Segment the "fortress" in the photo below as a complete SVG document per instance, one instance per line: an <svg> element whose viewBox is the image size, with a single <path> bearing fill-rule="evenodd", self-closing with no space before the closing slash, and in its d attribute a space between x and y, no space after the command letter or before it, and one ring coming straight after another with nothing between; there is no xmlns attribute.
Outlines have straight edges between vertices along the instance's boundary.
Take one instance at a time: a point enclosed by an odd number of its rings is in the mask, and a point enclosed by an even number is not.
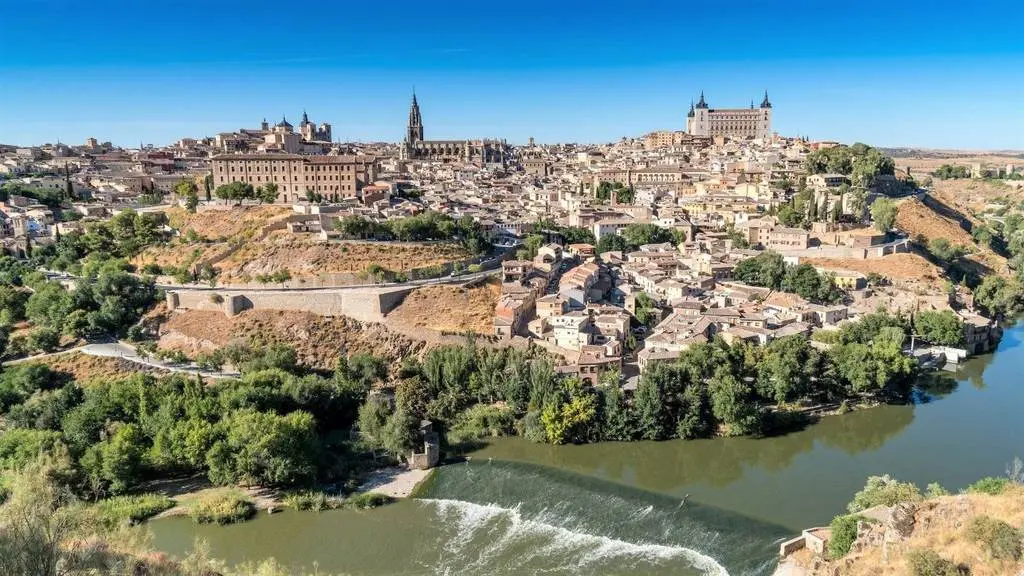
<svg viewBox="0 0 1024 576"><path fill-rule="evenodd" d="M695 105L691 102L691 107L687 115L687 132L693 136L723 136L733 138L750 138L761 139L768 138L771 134L771 126L772 106L765 91L764 98L759 107L755 108L752 100L749 108L721 109L711 109L705 99L702 91L699 102Z"/></svg>

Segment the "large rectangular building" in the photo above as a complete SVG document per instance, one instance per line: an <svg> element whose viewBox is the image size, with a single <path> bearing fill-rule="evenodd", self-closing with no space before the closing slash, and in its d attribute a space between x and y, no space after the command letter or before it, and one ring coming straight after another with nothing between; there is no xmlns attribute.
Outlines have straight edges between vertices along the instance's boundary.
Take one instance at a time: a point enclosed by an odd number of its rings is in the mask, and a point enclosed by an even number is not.
<svg viewBox="0 0 1024 576"><path fill-rule="evenodd" d="M274 153L270 154L222 154L211 159L214 187L236 182L248 183L257 188L271 182L278 185L278 202L295 202L305 199L308 193L320 194L326 200L335 201L347 198L355 198L362 187L372 182L376 176L375 158L371 156L306 156L295 154Z"/></svg>
<svg viewBox="0 0 1024 576"><path fill-rule="evenodd" d="M710 137L721 136L740 139L750 138L761 139L771 137L771 126L772 106L766 93L760 106L755 108L752 101L750 108L720 109L711 109L706 102L702 93L699 101L696 105L692 104L687 116L687 132L694 136L703 136Z"/></svg>

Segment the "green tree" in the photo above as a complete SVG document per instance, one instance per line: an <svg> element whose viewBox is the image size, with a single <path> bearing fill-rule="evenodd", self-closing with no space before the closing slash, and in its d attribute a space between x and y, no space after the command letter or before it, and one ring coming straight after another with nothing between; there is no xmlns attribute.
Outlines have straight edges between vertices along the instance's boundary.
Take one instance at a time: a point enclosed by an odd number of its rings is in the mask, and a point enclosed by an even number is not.
<svg viewBox="0 0 1024 576"><path fill-rule="evenodd" d="M895 202L887 198L879 198L871 206L871 213L876 229L882 232L889 232L895 224L898 208Z"/></svg>
<svg viewBox="0 0 1024 576"><path fill-rule="evenodd" d="M955 313L949 310L941 311L923 311L916 314L913 318L914 331L924 340L934 344L946 346L958 346L962 344L964 339L963 322Z"/></svg>
<svg viewBox="0 0 1024 576"><path fill-rule="evenodd" d="M198 187L193 179L183 179L175 185L174 190L177 195L185 200L186 209L191 213L195 213L197 207L199 202L198 195Z"/></svg>
<svg viewBox="0 0 1024 576"><path fill-rule="evenodd" d="M224 423L225 435L224 439L215 443L207 457L211 481L220 484L234 483L266 485L285 485L307 483L316 477L316 462L320 451L314 418L306 412L296 411L283 416L271 413L251 410L241 410L229 416Z"/></svg>
<svg viewBox="0 0 1024 576"><path fill-rule="evenodd" d="M601 238L597 245L596 250L599 255L610 251L624 251L628 250L628 243L623 237L617 234L604 234Z"/></svg>
<svg viewBox="0 0 1024 576"><path fill-rule="evenodd" d="M271 204L277 201L279 189L278 185L273 182L269 182L262 187L258 189L256 196L260 203L261 204L266 203Z"/></svg>
<svg viewBox="0 0 1024 576"><path fill-rule="evenodd" d="M902 483L888 475L881 476L869 476L864 488L856 493L853 499L847 506L849 512L856 513L879 505L890 506L905 502L914 502L921 499L920 490L912 483Z"/></svg>

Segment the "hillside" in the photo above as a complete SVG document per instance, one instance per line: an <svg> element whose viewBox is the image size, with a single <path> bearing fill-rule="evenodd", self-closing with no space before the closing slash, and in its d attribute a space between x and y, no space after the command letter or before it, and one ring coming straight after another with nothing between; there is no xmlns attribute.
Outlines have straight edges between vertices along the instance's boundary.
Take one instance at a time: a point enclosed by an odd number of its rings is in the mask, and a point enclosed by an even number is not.
<svg viewBox="0 0 1024 576"><path fill-rule="evenodd" d="M968 249L971 253L960 261L964 266L981 274L1002 273L1006 270L1006 259L989 248L976 242L969 231L980 224L978 220L968 214L934 198L928 199L926 203L912 197L899 203L896 226L916 241L923 240L922 248L926 248L932 240L944 238L954 245L960 245Z"/></svg>
<svg viewBox="0 0 1024 576"><path fill-rule="evenodd" d="M495 281L468 289L455 286L429 286L417 289L408 295L400 306L387 315L386 323L447 332L459 332L472 331L478 334L490 334L493 330L493 321L494 308L500 293L500 285Z"/></svg>
<svg viewBox="0 0 1024 576"><path fill-rule="evenodd" d="M929 498L915 504L901 504L898 508L905 507L906 515L896 514L888 524L866 524L860 531L850 553L838 560L815 558L807 549L787 558L789 573L810 576L914 576L928 574L939 576L954 576L955 572L916 572L911 565L911 557L922 551L933 551L942 558L967 569L959 573L974 576L1013 576L1024 571L1024 560L996 559L989 545L994 539L986 536L982 542L972 538L972 523L979 518L986 517L1002 521L1019 530L1024 524L1024 486L1010 485L1000 494L969 493ZM1018 532L1017 537L1018 555L1020 543Z"/></svg>
<svg viewBox="0 0 1024 576"><path fill-rule="evenodd" d="M166 211L170 227L178 231L183 235L192 230L201 237L211 240L226 239L238 236L248 239L255 235L265 226L275 221L284 219L292 213L290 207L279 205L262 205L258 206L215 206L205 207L193 215L178 206Z"/></svg>
<svg viewBox="0 0 1024 576"><path fill-rule="evenodd" d="M809 258L801 261L817 266L833 269L842 269L860 272L864 274L876 273L891 279L904 280L921 280L931 283L942 276L942 270L923 257L915 253L897 253L883 258L866 259Z"/></svg>
<svg viewBox="0 0 1024 576"><path fill-rule="evenodd" d="M267 310L248 310L230 319L221 312L189 310L172 313L160 328L159 348L170 350L180 350L190 355L199 352L211 352L234 340L262 344L285 344L295 347L300 362L315 368L332 369L342 353L371 353L392 363L412 354L417 354L424 349L425 344L388 330L385 326L378 324L364 324L345 317L329 318L306 312Z"/></svg>
<svg viewBox="0 0 1024 576"><path fill-rule="evenodd" d="M256 277L287 269L295 280L304 279L326 278L331 275L344 274L355 276L364 271L373 263L393 271L402 271L441 264L469 257L469 253L455 243L430 244L402 243L358 242L325 243L306 236L298 236L283 232L275 232L259 243L248 243L217 265L221 272L221 282L247 282Z"/></svg>

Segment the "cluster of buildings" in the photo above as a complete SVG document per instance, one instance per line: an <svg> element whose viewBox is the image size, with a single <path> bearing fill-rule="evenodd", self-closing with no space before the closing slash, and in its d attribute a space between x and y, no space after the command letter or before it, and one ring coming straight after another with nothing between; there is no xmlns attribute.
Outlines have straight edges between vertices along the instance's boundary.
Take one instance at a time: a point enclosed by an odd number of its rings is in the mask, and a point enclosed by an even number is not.
<svg viewBox="0 0 1024 576"><path fill-rule="evenodd" d="M763 345L779 337L830 328L870 306L906 298L911 307L934 295L938 307L946 294L930 294L938 287L919 287L915 295L869 289L863 275L843 269L827 270L851 295L850 305L822 306L734 282L735 264L764 250L778 251L791 264L814 258L851 259L881 258L908 249L908 239L874 232L866 223L871 201L901 188L896 177L878 177L872 189L851 193L851 180L840 174L806 175L805 158L812 150L835 144L782 137L772 131L773 106L766 93L758 106L712 109L702 94L685 115L685 130L665 130L606 144L511 145L499 139L428 140L419 100L413 95L402 140L395 143L335 143L330 123L314 124L304 112L297 129L284 118L280 122L199 139L185 138L168 147L125 150L89 138L83 146L51 145L27 149L0 146L0 174L35 187L71 187L78 198L93 198L116 210L146 195L168 195L182 178L194 179L207 197L219 186L241 181L256 188L276 185L278 202L293 204L296 215L287 222L292 233L336 237L334 222L350 214L380 220L410 216L428 210L475 220L497 248L508 249L501 266L502 290L494 313L494 333L501 338L527 337L567 356L567 369L592 382L608 369L639 372L715 335ZM637 225L655 226L679 241L596 255L602 240ZM809 190L818 209L838 217L802 229L784 225L776 215L792 202L798 183ZM53 220L37 207L12 201L0 233L46 234ZM545 242L530 260L510 259L526 236L537 233L538 222L587 231L594 241L568 244L556 230L543 232ZM639 327L634 316L641 291L656 302L657 323Z"/></svg>

